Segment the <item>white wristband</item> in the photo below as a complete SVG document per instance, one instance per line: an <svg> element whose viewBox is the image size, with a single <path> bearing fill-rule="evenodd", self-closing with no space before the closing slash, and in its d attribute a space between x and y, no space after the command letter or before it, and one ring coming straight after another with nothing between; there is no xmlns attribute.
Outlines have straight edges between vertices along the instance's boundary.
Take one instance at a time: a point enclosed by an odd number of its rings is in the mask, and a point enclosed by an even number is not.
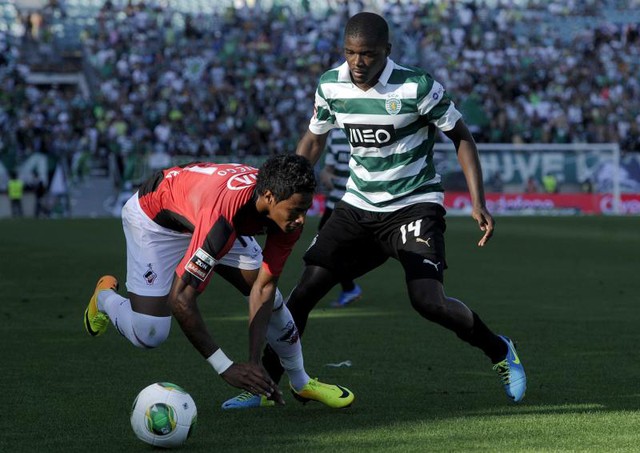
<svg viewBox="0 0 640 453"><path fill-rule="evenodd" d="M207 362L209 362L218 374L224 373L233 363L224 353L220 347L208 358L207 357Z"/></svg>

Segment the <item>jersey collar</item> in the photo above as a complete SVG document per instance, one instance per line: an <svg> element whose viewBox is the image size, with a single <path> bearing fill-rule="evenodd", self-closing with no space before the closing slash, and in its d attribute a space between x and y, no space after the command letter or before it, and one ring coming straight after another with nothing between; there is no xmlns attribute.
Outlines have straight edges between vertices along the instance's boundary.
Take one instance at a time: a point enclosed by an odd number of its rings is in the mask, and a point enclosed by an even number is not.
<svg viewBox="0 0 640 453"><path fill-rule="evenodd" d="M378 81L382 86L386 86L393 71L395 63L391 59L387 57L387 62L385 67L380 76ZM338 69L338 81L343 82L347 82L352 83L351 80L348 63L344 62Z"/></svg>

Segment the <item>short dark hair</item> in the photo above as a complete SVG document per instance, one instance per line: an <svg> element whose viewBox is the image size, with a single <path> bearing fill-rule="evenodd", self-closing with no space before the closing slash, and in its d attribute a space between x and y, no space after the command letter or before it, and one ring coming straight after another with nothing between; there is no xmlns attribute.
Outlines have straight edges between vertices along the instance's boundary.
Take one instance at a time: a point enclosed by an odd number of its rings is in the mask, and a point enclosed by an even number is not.
<svg viewBox="0 0 640 453"><path fill-rule="evenodd" d="M377 14L369 12L361 12L351 17L348 21L345 28L345 37L363 37L365 40L373 42L377 44L387 44L389 41L389 28L387 23L384 18Z"/></svg>
<svg viewBox="0 0 640 453"><path fill-rule="evenodd" d="M285 200L297 193L314 193L316 186L316 181L313 167L308 159L302 156L291 154L280 154L267 159L260 168L258 173L255 191L258 195L262 195L268 190L273 194L277 202Z"/></svg>

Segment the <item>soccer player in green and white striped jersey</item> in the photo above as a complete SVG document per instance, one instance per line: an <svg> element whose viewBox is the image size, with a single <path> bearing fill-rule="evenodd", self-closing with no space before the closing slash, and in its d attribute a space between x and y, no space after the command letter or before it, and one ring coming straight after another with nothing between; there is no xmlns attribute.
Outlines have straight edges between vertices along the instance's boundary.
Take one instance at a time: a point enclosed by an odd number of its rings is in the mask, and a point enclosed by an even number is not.
<svg viewBox="0 0 640 453"><path fill-rule="evenodd" d="M305 266L301 279L289 298L288 305L301 334L305 329L309 313L321 298L343 277L355 278L377 267L390 257L400 261L403 267L410 301L414 309L423 317L452 331L462 340L480 349L488 356L500 378L507 396L516 403L523 398L526 388L526 374L511 339L492 332L477 315L462 302L445 294L443 283L446 265L444 236L445 226L444 194L440 176L435 169L432 157L434 140L439 129L451 140L466 179L473 205L471 214L484 234L477 245L484 246L493 234L494 220L486 208L482 175L476 144L464 121L443 86L422 70L398 64L388 58L391 48L387 23L380 15L364 12L351 17L346 25L344 37L345 63L321 75L315 98L315 111L307 131L298 144L297 153L316 163L324 149L328 133L335 128L342 128L351 146L350 173L345 195L304 256ZM276 357L268 350L262 359L265 366L276 382L282 372Z"/></svg>
<svg viewBox="0 0 640 453"><path fill-rule="evenodd" d="M322 228L333 212L336 203L340 201L346 192L346 185L349 178L350 171L349 167L350 153L350 145L344 133L339 129L333 129L328 138L324 166L320 174L320 178L322 182L329 190L328 196L325 205L325 209L319 223L318 229ZM338 299L332 302L331 306L335 308L342 308L359 299L362 294L362 289L353 279L347 278L340 281L341 289Z"/></svg>

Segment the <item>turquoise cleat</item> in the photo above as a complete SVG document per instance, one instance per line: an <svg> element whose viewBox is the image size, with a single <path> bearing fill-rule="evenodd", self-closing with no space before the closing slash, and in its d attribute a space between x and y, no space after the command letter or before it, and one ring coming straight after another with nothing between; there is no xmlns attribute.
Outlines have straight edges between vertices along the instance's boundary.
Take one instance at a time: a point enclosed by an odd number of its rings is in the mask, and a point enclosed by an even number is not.
<svg viewBox="0 0 640 453"><path fill-rule="evenodd" d="M493 368L498 374L502 381L507 396L515 402L520 402L524 397L526 390L526 375L522 364L517 353L513 343L508 337L500 335L500 338L506 343L508 350L507 354L504 360L495 364Z"/></svg>
<svg viewBox="0 0 640 453"><path fill-rule="evenodd" d="M254 395L246 391L245 391L235 397L224 402L221 407L226 410L231 409L245 409L263 407L270 407L275 406L275 401L269 400L265 395Z"/></svg>

